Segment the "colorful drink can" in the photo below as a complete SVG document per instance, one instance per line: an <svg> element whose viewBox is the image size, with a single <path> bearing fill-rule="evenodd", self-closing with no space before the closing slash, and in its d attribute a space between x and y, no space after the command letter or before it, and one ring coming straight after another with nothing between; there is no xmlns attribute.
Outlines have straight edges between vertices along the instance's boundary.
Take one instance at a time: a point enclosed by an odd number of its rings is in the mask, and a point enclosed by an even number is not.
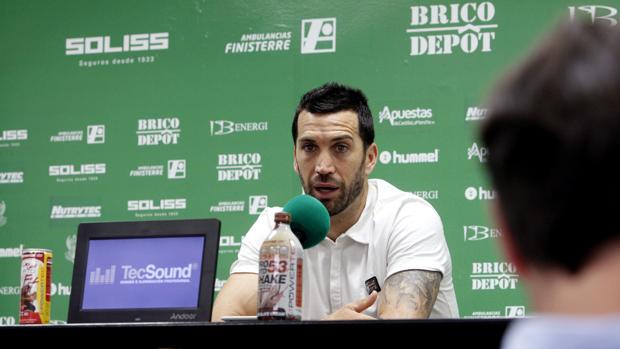
<svg viewBox="0 0 620 349"><path fill-rule="evenodd" d="M20 288L21 292L20 301L20 324L44 324L49 323L51 301L50 297L51 289L51 283L52 251L45 249L24 249L22 253L21 274L21 283Z"/></svg>

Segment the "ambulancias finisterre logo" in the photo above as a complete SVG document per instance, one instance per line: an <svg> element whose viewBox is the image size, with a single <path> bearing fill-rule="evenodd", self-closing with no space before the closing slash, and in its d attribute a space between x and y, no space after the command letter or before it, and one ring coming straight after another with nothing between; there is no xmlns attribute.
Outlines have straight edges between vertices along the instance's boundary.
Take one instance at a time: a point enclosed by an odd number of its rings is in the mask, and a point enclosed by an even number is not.
<svg viewBox="0 0 620 349"><path fill-rule="evenodd" d="M497 24L492 23L496 13L495 5L489 1L479 3L473 2L451 4L417 5L410 7L410 26L406 31L410 36L410 56L437 55L449 55L459 51L464 53L485 52L491 52L496 33L494 30L498 28Z"/></svg>
<svg viewBox="0 0 620 349"><path fill-rule="evenodd" d="M84 130L63 130L58 132L50 137L50 142L54 143L67 142L79 142L83 141ZM105 144L105 125L88 125L86 131L87 136L86 139L87 144Z"/></svg>
<svg viewBox="0 0 620 349"><path fill-rule="evenodd" d="M316 19L303 19L301 25L301 53L305 54L323 53L336 52L336 18L318 18Z"/></svg>
<svg viewBox="0 0 620 349"><path fill-rule="evenodd" d="M4 216L6 211L6 204L4 201L0 201L0 227L4 226L7 222L7 217Z"/></svg>

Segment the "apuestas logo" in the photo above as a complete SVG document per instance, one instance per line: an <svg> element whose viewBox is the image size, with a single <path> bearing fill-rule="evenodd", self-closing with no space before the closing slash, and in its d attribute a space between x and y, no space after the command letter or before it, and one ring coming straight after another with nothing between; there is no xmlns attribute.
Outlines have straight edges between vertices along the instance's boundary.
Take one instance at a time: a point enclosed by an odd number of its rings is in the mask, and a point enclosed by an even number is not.
<svg viewBox="0 0 620 349"><path fill-rule="evenodd" d="M249 197L249 214L252 215L259 215L268 205L268 196L266 195L255 195Z"/></svg>
<svg viewBox="0 0 620 349"><path fill-rule="evenodd" d="M512 263L504 262L472 262L472 269L471 277L472 283L472 290L493 290L497 289L506 290L510 289L512 290L516 289L518 278L516 267Z"/></svg>
<svg viewBox="0 0 620 349"><path fill-rule="evenodd" d="M177 117L172 117L170 118L142 119L138 120L138 129L136 133L138 137L138 146L147 146L165 144L163 145L177 144L181 134L180 123L180 119Z"/></svg>
<svg viewBox="0 0 620 349"><path fill-rule="evenodd" d="M17 247L0 248L0 258L21 258L23 249L23 244L21 244Z"/></svg>
<svg viewBox="0 0 620 349"><path fill-rule="evenodd" d="M243 201L219 201L218 204L210 207L210 212L224 213L225 212L243 212L245 208L245 202Z"/></svg>
<svg viewBox="0 0 620 349"><path fill-rule="evenodd" d="M28 130L26 129L20 129L16 130L4 130L0 132L0 142L9 141L18 141L27 140L28 138Z"/></svg>
<svg viewBox="0 0 620 349"><path fill-rule="evenodd" d="M61 205L53 205L50 216L51 219L59 219L82 218L92 218L101 217L101 206L87 206L65 207Z"/></svg>
<svg viewBox="0 0 620 349"><path fill-rule="evenodd" d="M186 209L187 205L187 200L184 198L179 198L175 199L162 199L157 202L154 200L128 200L128 211L145 211L168 210L173 210Z"/></svg>
<svg viewBox="0 0 620 349"><path fill-rule="evenodd" d="M259 132L268 130L268 121L256 122L236 123L232 121L224 120L211 120L210 123L210 134L213 136L217 136L226 135L234 133L245 132Z"/></svg>
<svg viewBox="0 0 620 349"><path fill-rule="evenodd" d="M476 200L491 200L495 199L497 193L493 190L489 190L485 189L482 187L468 187L465 191L465 197L466 199L471 201Z"/></svg>
<svg viewBox="0 0 620 349"><path fill-rule="evenodd" d="M261 158L261 153L239 153L235 154L218 154L218 164L216 168L218 172L218 181L228 181L251 180L258 180L262 171Z"/></svg>
<svg viewBox="0 0 620 349"><path fill-rule="evenodd" d="M113 43L110 35L103 36L66 38L66 55L83 55L107 53L133 52L140 51L165 50L169 48L169 32L161 32L159 33L151 33L129 34L123 35L122 40L122 44L118 42Z"/></svg>
<svg viewBox="0 0 620 349"><path fill-rule="evenodd" d="M433 117L433 111L429 108L421 108L397 110L392 110L386 105L379 114L379 122L380 124L388 120L391 126L409 126L428 125L432 125L436 122L430 119Z"/></svg>
<svg viewBox="0 0 620 349"><path fill-rule="evenodd" d="M50 142L54 143L63 142L81 142L83 139L84 130L73 130L69 131L60 131L55 135L50 136ZM105 144L105 125L87 125L87 144Z"/></svg>
<svg viewBox="0 0 620 349"><path fill-rule="evenodd" d="M49 176L70 176L85 175L106 174L106 163L97 163L95 164L82 164L78 166L70 164L68 165L55 165L49 166Z"/></svg>
<svg viewBox="0 0 620 349"><path fill-rule="evenodd" d="M463 4L459 3L446 5L442 4L426 6L422 5L410 6L411 13L410 28L405 31L410 34L410 52L410 56L433 55L449 55L458 50L464 53L485 52L491 52L494 39L496 34L494 30L498 28L497 24L489 23L495 18L495 7L492 2L486 1L481 3L469 2Z"/></svg>
<svg viewBox="0 0 620 349"><path fill-rule="evenodd" d="M463 227L463 231L464 241L476 241L485 240L489 238L496 238L501 236L501 230L497 228L491 228L487 226L477 225L468 225Z"/></svg>
<svg viewBox="0 0 620 349"><path fill-rule="evenodd" d="M471 147L470 146L467 150L467 156L468 160L470 160L475 157L482 163L486 163L488 154L488 149L485 147L480 146L480 148L476 142L474 142Z"/></svg>
<svg viewBox="0 0 620 349"><path fill-rule="evenodd" d="M574 21L576 16L585 17L589 17L592 23L599 22L605 23L614 26L618 24L617 16L618 12L618 9L613 7L608 6L596 5L585 5L581 6L568 6L570 19Z"/></svg>
<svg viewBox="0 0 620 349"><path fill-rule="evenodd" d="M12 184L23 183L24 179L24 173L25 172L22 171L18 172L0 172L0 184Z"/></svg>
<svg viewBox="0 0 620 349"><path fill-rule="evenodd" d="M486 108L481 108L477 107L473 106L475 107L468 107L467 111L466 112L465 121L477 121L482 120L486 118L487 110Z"/></svg>
<svg viewBox="0 0 620 349"><path fill-rule="evenodd" d="M383 164L406 164L429 163L435 163L439 162L439 149L434 149L434 151L425 153L399 153L396 151L382 151L379 157L380 162Z"/></svg>
<svg viewBox="0 0 620 349"><path fill-rule="evenodd" d="M336 51L336 18L317 18L315 19L303 19L301 25L301 53L304 54L327 53L334 52Z"/></svg>

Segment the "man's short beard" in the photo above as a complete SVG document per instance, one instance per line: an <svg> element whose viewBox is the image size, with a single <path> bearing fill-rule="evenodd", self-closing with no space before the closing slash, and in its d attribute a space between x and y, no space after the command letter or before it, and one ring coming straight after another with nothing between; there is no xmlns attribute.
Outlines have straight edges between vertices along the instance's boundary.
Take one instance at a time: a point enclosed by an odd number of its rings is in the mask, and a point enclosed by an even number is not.
<svg viewBox="0 0 620 349"><path fill-rule="evenodd" d="M349 189L344 182L340 185L341 195L334 200L334 204L332 208L328 207L325 202L322 202L328 211L330 216L334 216L340 213L349 207L357 198L363 190L365 178L364 177L364 161L362 161L358 170ZM312 187L304 182L302 175L298 173L300 180L306 194L312 195Z"/></svg>

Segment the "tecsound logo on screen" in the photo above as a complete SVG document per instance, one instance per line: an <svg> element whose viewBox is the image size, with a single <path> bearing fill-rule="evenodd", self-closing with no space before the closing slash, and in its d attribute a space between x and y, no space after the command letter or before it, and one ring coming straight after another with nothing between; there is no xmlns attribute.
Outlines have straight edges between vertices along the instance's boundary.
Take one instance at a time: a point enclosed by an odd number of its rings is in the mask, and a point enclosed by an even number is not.
<svg viewBox="0 0 620 349"><path fill-rule="evenodd" d="M218 164L216 168L218 172L218 181L229 181L252 180L258 180L262 170L261 157L261 153L239 153L235 154L218 154Z"/></svg>
<svg viewBox="0 0 620 349"><path fill-rule="evenodd" d="M516 289L518 278L516 267L512 263L502 262L472 262L472 272L470 276L472 281L472 290L492 290L499 289L503 290L512 289L510 290Z"/></svg>
<svg viewBox="0 0 620 349"><path fill-rule="evenodd" d="M432 109L428 108L397 109L390 109L387 105L378 113L379 117L379 123L389 122L391 126L407 126L430 125L434 125L435 123L433 119L432 121L433 113Z"/></svg>
<svg viewBox="0 0 620 349"><path fill-rule="evenodd" d="M117 284L137 284L170 283L190 283L193 271L198 269L197 263L190 263L185 266L167 266L163 267L153 264L149 264L143 267L138 267L131 265L120 265L120 279ZM94 286L107 285L112 285L116 283L117 277L117 265L112 265L104 269L97 267L89 273L89 284Z"/></svg>
<svg viewBox="0 0 620 349"><path fill-rule="evenodd" d="M22 171L18 172L0 172L0 184L12 184L23 183L24 179L24 173L25 172Z"/></svg>
<svg viewBox="0 0 620 349"><path fill-rule="evenodd" d="M138 119L138 128L136 132L138 140L138 146L150 146L164 144L162 145L178 144L179 139L181 134L180 121L179 117L172 117L168 118Z"/></svg>
<svg viewBox="0 0 620 349"><path fill-rule="evenodd" d="M435 163L439 162L439 149L434 149L434 151L425 153L399 153L396 151L382 151L380 154L379 159L382 164L406 164L429 163Z"/></svg>
<svg viewBox="0 0 620 349"><path fill-rule="evenodd" d="M410 52L410 56L433 55L449 55L458 50L465 53L484 52L491 52L496 29L499 25L491 23L495 15L495 7L492 2L486 1L481 3L468 2L463 4L459 3L446 5L413 6L409 7L411 12L410 28L405 31L410 34Z"/></svg>

